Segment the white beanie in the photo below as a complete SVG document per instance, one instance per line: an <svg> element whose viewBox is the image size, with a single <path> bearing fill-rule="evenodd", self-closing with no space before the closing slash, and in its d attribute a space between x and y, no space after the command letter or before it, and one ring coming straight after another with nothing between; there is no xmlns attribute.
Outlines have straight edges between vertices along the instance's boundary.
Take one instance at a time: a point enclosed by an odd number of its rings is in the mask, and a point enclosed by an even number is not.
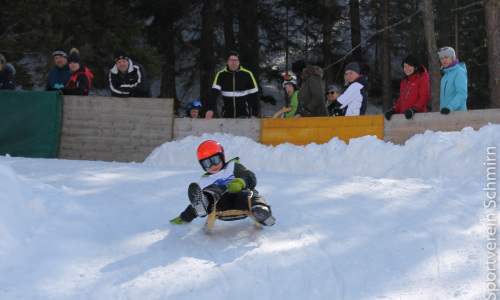
<svg viewBox="0 0 500 300"><path fill-rule="evenodd" d="M442 47L444 48L440 48L438 54L440 59L444 56L451 57L454 62L456 59L455 52L453 48L451 47Z"/></svg>

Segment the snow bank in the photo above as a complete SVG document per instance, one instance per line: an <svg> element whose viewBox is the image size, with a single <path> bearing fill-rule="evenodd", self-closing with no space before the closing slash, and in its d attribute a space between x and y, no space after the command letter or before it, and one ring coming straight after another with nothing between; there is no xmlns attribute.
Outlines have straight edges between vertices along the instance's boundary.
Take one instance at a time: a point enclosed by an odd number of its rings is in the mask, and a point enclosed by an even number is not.
<svg viewBox="0 0 500 300"><path fill-rule="evenodd" d="M454 178L479 176L484 174L484 162L488 146L500 148L500 125L487 125L476 131L468 127L459 132L437 132L427 131L423 134L416 134L402 146L384 142L373 136L367 136L350 140L349 146L343 141L334 138L325 144L319 145L313 143L305 146L298 146L287 143L276 146L265 146L245 137L234 137L228 134L205 134L200 137L190 136L182 140L168 142L155 149L145 161L145 164L183 166L194 167L199 165L196 159L196 149L192 147L208 139L216 140L222 144L227 159L238 156L243 164L251 165L253 170L301 174L316 173L340 176L363 176L397 178L432 178L443 177Z"/></svg>
<svg viewBox="0 0 500 300"><path fill-rule="evenodd" d="M31 197L28 187L23 184L19 177L11 167L5 163L0 163L0 236L2 240L0 244L0 257L5 258L7 253L12 251L15 247L19 246L21 240L25 234L25 230L30 224L32 218L28 210L28 204Z"/></svg>

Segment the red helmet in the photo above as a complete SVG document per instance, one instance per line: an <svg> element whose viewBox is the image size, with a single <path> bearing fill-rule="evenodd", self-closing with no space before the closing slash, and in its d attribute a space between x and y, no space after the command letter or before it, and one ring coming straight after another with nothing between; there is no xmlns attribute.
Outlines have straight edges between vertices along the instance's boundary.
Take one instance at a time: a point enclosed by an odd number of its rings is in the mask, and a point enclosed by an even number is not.
<svg viewBox="0 0 500 300"><path fill-rule="evenodd" d="M222 158L225 163L225 159L223 147L217 142L213 140L207 140L200 144L197 150L197 155L198 161L200 161L207 158L215 155L218 154L223 157Z"/></svg>

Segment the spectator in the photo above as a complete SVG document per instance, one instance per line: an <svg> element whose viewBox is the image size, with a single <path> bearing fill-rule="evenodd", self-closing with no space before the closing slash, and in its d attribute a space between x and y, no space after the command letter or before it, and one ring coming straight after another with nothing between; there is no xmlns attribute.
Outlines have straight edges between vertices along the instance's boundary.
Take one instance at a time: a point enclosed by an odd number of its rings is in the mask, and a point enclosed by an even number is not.
<svg viewBox="0 0 500 300"><path fill-rule="evenodd" d="M67 54L65 50L61 47L57 47L52 53L55 66L49 74L48 81L47 80L46 90L49 91L61 90L68 82L71 75L67 61Z"/></svg>
<svg viewBox="0 0 500 300"><path fill-rule="evenodd" d="M430 84L429 75L426 69L415 56L410 55L403 60L402 65L404 72L403 80L402 80L400 88L400 95L396 105L390 109L386 111L384 115L387 120L390 120L393 114L405 114L406 119L411 119L415 113L427 112L427 105L430 100Z"/></svg>
<svg viewBox="0 0 500 300"><path fill-rule="evenodd" d="M89 69L85 67L80 67L80 59L79 52L76 48L72 48L70 52L68 59L68 63L70 71L72 74L67 84L63 89L63 93L67 95L89 95L89 91L91 86L91 82L93 75Z"/></svg>
<svg viewBox="0 0 500 300"><path fill-rule="evenodd" d="M147 75L142 65L133 62L124 51L118 50L114 56L115 66L109 71L109 79L111 94L115 97L136 97L151 98L151 89L150 91Z"/></svg>
<svg viewBox="0 0 500 300"><path fill-rule="evenodd" d="M327 87L326 94L326 98L325 103L330 117L331 116L344 116L345 114L345 109L341 109L340 107L341 105L336 100L342 93L342 89L339 85L335 84L336 85L331 85Z"/></svg>
<svg viewBox="0 0 500 300"><path fill-rule="evenodd" d="M466 102L468 94L467 87L467 71L465 63L460 63L456 57L454 49L450 47L444 47L440 49L438 54L441 62L444 75L441 80L440 97L440 110L441 114L448 114L452 111L467 111Z"/></svg>
<svg viewBox="0 0 500 300"><path fill-rule="evenodd" d="M8 63L7 62L3 54L0 53L0 90L15 90L16 86L15 85L15 80L14 76L16 71L12 64Z"/></svg>
<svg viewBox="0 0 500 300"><path fill-rule="evenodd" d="M323 91L322 82L323 70L317 66L307 66L303 60L298 60L292 64L292 72L296 74L299 88L298 99L298 108L295 114L295 118L299 119L302 117L309 117L328 116L328 112L323 97Z"/></svg>
<svg viewBox="0 0 500 300"><path fill-rule="evenodd" d="M217 104L217 98L221 93L223 102L221 117L225 118L258 118L259 114L259 108L258 87L255 79L252 73L240 66L240 57L237 52L231 51L227 57L227 66L222 70L218 72L213 83L211 92L207 106L207 111L205 115L205 119L211 119Z"/></svg>
<svg viewBox="0 0 500 300"><path fill-rule="evenodd" d="M290 106L292 109L291 111L285 114L286 119L287 118L293 118L297 109L298 105L298 100L297 98L298 94L298 90L296 78L297 77L287 74L284 77L283 87L285 88L285 91L290 98Z"/></svg>
<svg viewBox="0 0 500 300"><path fill-rule="evenodd" d="M360 68L358 63L354 62L351 62L346 65L344 77L345 77L346 85L349 85L346 91L336 100L341 104L341 108L346 108L345 116L350 116L365 115L367 107L368 101L368 92L370 85L365 76L360 74Z"/></svg>
<svg viewBox="0 0 500 300"><path fill-rule="evenodd" d="M199 118L199 113L202 107L201 103L199 101L195 101L187 104L185 110L186 110L186 114L185 118L195 118L193 119Z"/></svg>

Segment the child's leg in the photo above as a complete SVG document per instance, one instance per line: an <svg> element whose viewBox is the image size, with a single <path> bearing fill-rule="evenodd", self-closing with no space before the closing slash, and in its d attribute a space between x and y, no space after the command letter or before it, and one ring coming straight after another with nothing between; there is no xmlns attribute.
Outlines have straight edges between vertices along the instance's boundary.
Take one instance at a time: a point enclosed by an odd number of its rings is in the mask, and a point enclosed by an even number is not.
<svg viewBox="0 0 500 300"><path fill-rule="evenodd" d="M267 202L264 197L260 196L255 189L251 200L252 206L251 210L252 214L257 221L266 226L270 226L274 225L276 220L272 215L271 206Z"/></svg>

